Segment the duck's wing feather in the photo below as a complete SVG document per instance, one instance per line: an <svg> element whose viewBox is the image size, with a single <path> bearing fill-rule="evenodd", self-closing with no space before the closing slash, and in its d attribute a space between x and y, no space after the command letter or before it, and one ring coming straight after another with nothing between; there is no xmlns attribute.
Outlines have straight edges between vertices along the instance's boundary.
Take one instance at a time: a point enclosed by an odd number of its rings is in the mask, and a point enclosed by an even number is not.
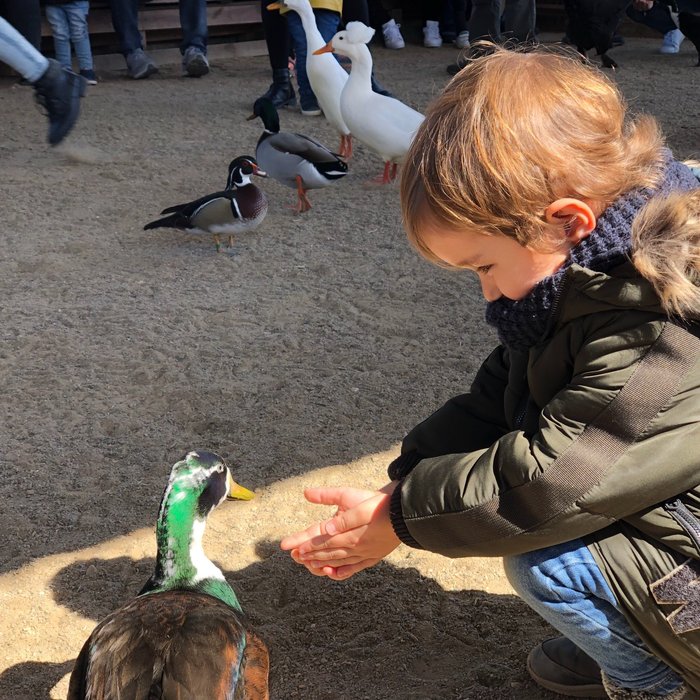
<svg viewBox="0 0 700 700"><path fill-rule="evenodd" d="M208 595L187 591L172 591L143 595L111 614L96 627L80 653L70 680L69 700L104 700L109 697L124 700L146 700L150 698L175 697L185 700L199 700L206 698L233 700L240 691L246 642L246 631L238 613L218 599ZM255 651L251 650L249 654L257 658Z"/></svg>
<svg viewBox="0 0 700 700"><path fill-rule="evenodd" d="M322 144L305 135L287 132L281 132L269 138L268 143L276 150L283 153L291 153L307 160L313 163L324 163L334 162L339 159L339 155L334 153Z"/></svg>

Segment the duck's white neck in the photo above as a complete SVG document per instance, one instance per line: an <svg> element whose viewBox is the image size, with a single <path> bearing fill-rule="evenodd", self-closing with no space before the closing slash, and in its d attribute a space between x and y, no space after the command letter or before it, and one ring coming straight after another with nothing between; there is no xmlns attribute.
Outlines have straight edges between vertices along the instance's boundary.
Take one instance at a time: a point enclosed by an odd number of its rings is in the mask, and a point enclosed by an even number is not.
<svg viewBox="0 0 700 700"><path fill-rule="evenodd" d="M326 43L318 29L313 11L310 4L305 4L297 10L296 10L300 17L306 37L307 49L307 57L310 57L313 51L323 47Z"/></svg>
<svg viewBox="0 0 700 700"><path fill-rule="evenodd" d="M371 91L371 76L373 63L371 54L369 48L365 45L356 45L357 55L352 57L352 65L348 81L356 87L360 86L364 89Z"/></svg>

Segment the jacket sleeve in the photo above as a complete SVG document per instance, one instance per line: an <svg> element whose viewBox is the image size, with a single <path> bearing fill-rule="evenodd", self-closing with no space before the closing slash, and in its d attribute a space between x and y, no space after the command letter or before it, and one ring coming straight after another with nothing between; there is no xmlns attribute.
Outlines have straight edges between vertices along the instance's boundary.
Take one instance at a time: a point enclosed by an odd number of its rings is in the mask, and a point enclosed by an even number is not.
<svg viewBox="0 0 700 700"><path fill-rule="evenodd" d="M590 320L572 350L573 375L570 381L540 412L539 430L529 437L520 431L507 432L486 448L422 459L393 492L390 511L394 529L403 542L449 556L501 556L522 553L584 536L696 485L700 481L695 446L700 439L698 396L699 341L695 336L669 323L649 322L612 334L603 322Z"/></svg>
<svg viewBox="0 0 700 700"><path fill-rule="evenodd" d="M468 393L452 398L430 416L412 429L402 442L401 455L391 463L388 470L390 478L397 479L405 477L421 459L451 453L463 453L486 447L505 434L508 430L504 413L504 395L507 384L509 367L507 350L499 345L484 362L478 371Z"/></svg>

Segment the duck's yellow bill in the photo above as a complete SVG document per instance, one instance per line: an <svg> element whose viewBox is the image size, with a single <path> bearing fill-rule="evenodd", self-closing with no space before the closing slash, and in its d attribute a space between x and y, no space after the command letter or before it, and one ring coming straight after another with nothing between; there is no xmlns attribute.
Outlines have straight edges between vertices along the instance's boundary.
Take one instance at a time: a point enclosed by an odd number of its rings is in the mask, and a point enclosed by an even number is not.
<svg viewBox="0 0 700 700"><path fill-rule="evenodd" d="M268 4L265 8L270 11L282 9L283 5L279 2L275 2Z"/></svg>
<svg viewBox="0 0 700 700"><path fill-rule="evenodd" d="M325 46L321 48L314 51L312 55L319 55L325 53L332 53L333 49L332 42L329 41Z"/></svg>
<svg viewBox="0 0 700 700"><path fill-rule="evenodd" d="M234 481L229 472L227 479L228 490L227 499L232 500L250 500L254 498L255 493L241 486Z"/></svg>

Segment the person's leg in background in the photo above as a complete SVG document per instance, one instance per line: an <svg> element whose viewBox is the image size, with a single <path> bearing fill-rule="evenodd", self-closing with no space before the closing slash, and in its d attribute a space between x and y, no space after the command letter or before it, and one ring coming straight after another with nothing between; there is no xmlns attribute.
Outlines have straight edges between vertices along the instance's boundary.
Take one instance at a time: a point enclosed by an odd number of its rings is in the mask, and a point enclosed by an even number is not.
<svg viewBox="0 0 700 700"><path fill-rule="evenodd" d="M501 7L499 0L472 0L472 10L469 22L469 30L470 42L473 43L478 40L482 40L499 41L501 37L500 28Z"/></svg>
<svg viewBox="0 0 700 700"><path fill-rule="evenodd" d="M405 42L400 30L400 26L388 13L381 0L367 0L367 4L369 13L369 25L377 29L381 29L385 47L394 50L399 50L405 48ZM343 15L345 22L345 4L344 2Z"/></svg>
<svg viewBox="0 0 700 700"><path fill-rule="evenodd" d="M72 64L71 56L70 33L70 27L68 17L63 5L47 5L45 8L46 17L48 22L51 27L54 46L54 54L57 61L64 67L70 69Z"/></svg>
<svg viewBox="0 0 700 700"><path fill-rule="evenodd" d="M185 74L191 77L200 77L209 73L209 65L207 57L207 48L208 34L206 0L179 0L179 10L180 20L183 37L181 45L181 53L183 57L183 69Z"/></svg>
<svg viewBox="0 0 700 700"><path fill-rule="evenodd" d="M0 16L5 18L13 28L17 31L35 48L41 52L41 10L39 0L2 0L0 3Z"/></svg>
<svg viewBox="0 0 700 700"><path fill-rule="evenodd" d="M94 70L88 25L89 0L73 0L73 2L67 3L62 6L68 20L70 39L76 58L80 74L92 85L97 84L96 76Z"/></svg>
<svg viewBox="0 0 700 700"><path fill-rule="evenodd" d="M505 5L503 13L503 19L506 37L515 39L520 43L533 41L535 38L535 17L536 11L535 0L505 0Z"/></svg>
<svg viewBox="0 0 700 700"><path fill-rule="evenodd" d="M663 35L662 46L658 49L661 54L677 54L684 37L674 20L669 5L655 1L648 10L642 10L635 8L633 3L627 6L626 11L627 16L634 21L642 24Z"/></svg>
<svg viewBox="0 0 700 700"><path fill-rule="evenodd" d="M297 82L299 90L299 97L302 114L306 116L317 116L322 114L308 79L306 71L306 63L307 53L305 32L300 17L296 12L291 11L285 14L296 57L296 64ZM314 13L317 27L325 41L329 41L338 30L341 18L339 13L324 9L314 9Z"/></svg>
<svg viewBox="0 0 700 700"><path fill-rule="evenodd" d="M158 71L158 67L150 56L144 51L140 32L138 28L138 0L109 0L113 27L120 43L120 49L126 60L129 76L135 79L144 79Z"/></svg>
<svg viewBox="0 0 700 700"><path fill-rule="evenodd" d="M455 30L456 35L455 40L455 44L458 49L464 49L469 47L468 18L471 8L469 0L452 0L452 6Z"/></svg>
<svg viewBox="0 0 700 700"><path fill-rule="evenodd" d="M550 683L555 683L563 694L567 688L583 691L582 685L591 687L598 683L599 691L603 691L600 673L601 669L609 697L627 696L622 689L658 695L662 697L679 695L684 685L682 678L651 653L620 611L618 602L588 548L581 539L555 546L505 558L504 565L506 576L516 592L529 606L564 636L544 642L534 649L528 660L528 669L536 682L551 689Z"/></svg>
<svg viewBox="0 0 700 700"><path fill-rule="evenodd" d="M437 48L442 46L442 38L440 32L439 22L443 12L443 2L440 0L436 2L433 0L424 0L423 4L423 19L424 23L423 32L423 46L431 48Z"/></svg>
<svg viewBox="0 0 700 700"><path fill-rule="evenodd" d="M62 67L58 61L47 59L8 22L0 16L0 60L18 72L28 82L34 86L37 101L46 108L49 121L48 141L52 146L62 141L75 124L78 116L80 99L85 90L85 82L80 76Z"/></svg>
<svg viewBox="0 0 700 700"><path fill-rule="evenodd" d="M261 13L264 35L267 46L273 81L266 92L261 96L271 100L276 108L286 107L293 108L297 106L297 100L291 80L289 68L289 59L291 46L288 27L286 18L277 10L271 11L266 8L271 0L261 0Z"/></svg>

